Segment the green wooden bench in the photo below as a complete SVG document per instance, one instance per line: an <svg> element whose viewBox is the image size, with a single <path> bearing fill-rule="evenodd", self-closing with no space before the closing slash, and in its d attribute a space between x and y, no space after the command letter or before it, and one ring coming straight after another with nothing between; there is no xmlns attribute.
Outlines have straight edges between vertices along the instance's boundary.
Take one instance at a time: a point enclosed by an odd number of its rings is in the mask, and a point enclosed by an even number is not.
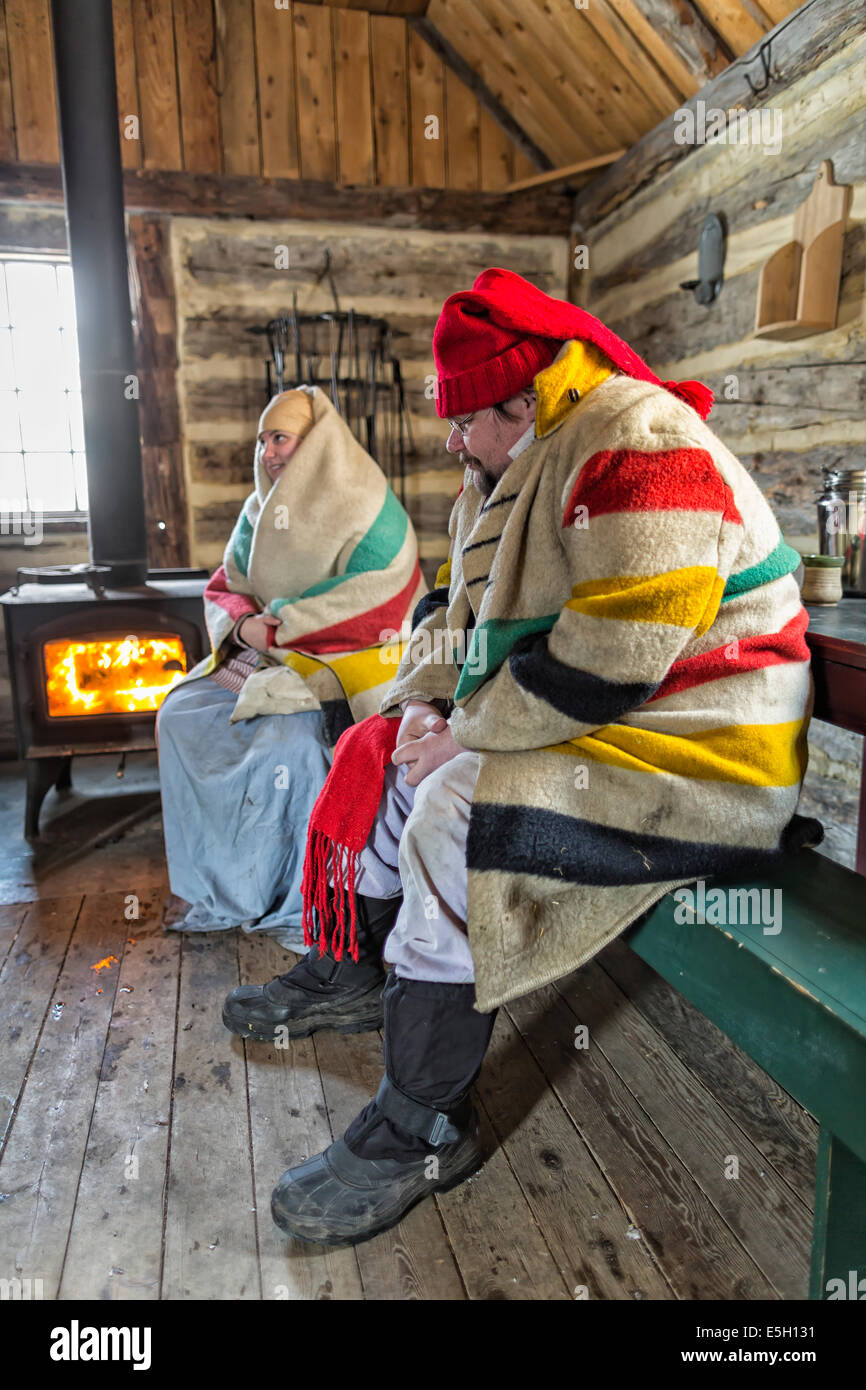
<svg viewBox="0 0 866 1390"><path fill-rule="evenodd" d="M771 876L751 881L709 880L706 888L781 891L781 931L766 933L742 898L730 900L747 925L712 925L710 921L680 924L686 910L673 894L666 895L624 938L636 953L710 1019L820 1122L809 1298L866 1296L866 879L811 851L804 851Z"/></svg>

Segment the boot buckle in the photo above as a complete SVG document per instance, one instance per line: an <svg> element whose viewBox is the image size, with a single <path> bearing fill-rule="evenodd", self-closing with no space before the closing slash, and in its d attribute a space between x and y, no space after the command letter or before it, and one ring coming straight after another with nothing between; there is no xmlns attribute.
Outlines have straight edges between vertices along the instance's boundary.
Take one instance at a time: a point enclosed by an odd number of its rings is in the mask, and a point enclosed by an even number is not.
<svg viewBox="0 0 866 1390"><path fill-rule="evenodd" d="M435 1146L456 1142L462 1138L463 1133L453 1122L448 1114L436 1110L407 1096L392 1083L386 1074L382 1079L375 1098L377 1106L382 1114L409 1133Z"/></svg>

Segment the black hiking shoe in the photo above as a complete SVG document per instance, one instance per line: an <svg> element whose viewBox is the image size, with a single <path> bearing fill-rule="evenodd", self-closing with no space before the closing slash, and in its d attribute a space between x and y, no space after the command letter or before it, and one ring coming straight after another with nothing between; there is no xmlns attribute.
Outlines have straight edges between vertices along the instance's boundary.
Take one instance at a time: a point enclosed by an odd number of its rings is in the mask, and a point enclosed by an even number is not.
<svg viewBox="0 0 866 1390"><path fill-rule="evenodd" d="M328 1149L285 1173L272 1194L271 1210L275 1223L285 1233L303 1241L337 1246L358 1244L397 1225L416 1204L434 1192L446 1192L481 1170L483 1159L477 1114L470 1105L461 1128L426 1106L417 1106L429 1134L437 1124L444 1140L435 1151L406 1161L392 1158L360 1158L353 1153L341 1136ZM407 1122L407 1106L415 1104L402 1097L399 1112L401 1123ZM376 1103L383 1104L381 1087ZM386 1100L382 1113L389 1114Z"/></svg>
<svg viewBox="0 0 866 1390"><path fill-rule="evenodd" d="M377 900L358 894L356 900L359 958L357 963L347 953L339 963L329 954L320 957L316 946L288 972L260 986L249 985L237 987L226 997L222 1014L224 1025L233 1033L250 1041L279 1042L294 1038L304 1038L323 1028L350 1034L380 1028L383 1023L382 991L386 979L381 952L400 907L401 899Z"/></svg>
<svg viewBox="0 0 866 1390"><path fill-rule="evenodd" d="M475 985L428 982L401 978L392 971L384 990L385 1017L384 1052L386 1071L377 1093L333 1145L283 1174L272 1196L272 1215L279 1229L299 1239L329 1245L355 1245L395 1226L415 1204L431 1193L451 1189L478 1171L483 1163L478 1122L468 1091L477 1076L491 1036L495 1014L475 1010Z"/></svg>

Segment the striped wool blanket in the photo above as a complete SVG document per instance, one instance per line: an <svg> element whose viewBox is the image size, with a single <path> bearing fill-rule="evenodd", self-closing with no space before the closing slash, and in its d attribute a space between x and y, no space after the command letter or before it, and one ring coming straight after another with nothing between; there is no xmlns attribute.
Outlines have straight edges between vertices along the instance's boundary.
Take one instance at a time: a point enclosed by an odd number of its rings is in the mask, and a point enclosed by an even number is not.
<svg viewBox="0 0 866 1390"><path fill-rule="evenodd" d="M323 390L305 386L312 396L313 424L278 479L272 483L256 448L255 490L246 500L228 542L223 562L207 587L205 611L213 651L186 679L211 674L230 648L234 624L246 613L268 612L279 618L274 644L244 683L231 717L234 722L264 714L323 708L326 740L333 746L343 729L376 710L398 667L414 607L427 590L419 565L417 540L411 521L375 461L364 451Z"/></svg>
<svg viewBox="0 0 866 1390"><path fill-rule="evenodd" d="M380 712L393 718L407 697L454 699L451 727L457 742L481 753L468 836L468 931L476 968L478 1005L484 1011L581 966L672 887L724 871L750 871L772 861L789 845L820 840L820 825L794 816L804 769L811 686L804 610L794 575L800 556L785 544L768 504L744 468L690 407L657 386L598 368L597 359L572 340L537 378L536 440L516 458L486 501L467 475L450 521L451 551Z"/></svg>

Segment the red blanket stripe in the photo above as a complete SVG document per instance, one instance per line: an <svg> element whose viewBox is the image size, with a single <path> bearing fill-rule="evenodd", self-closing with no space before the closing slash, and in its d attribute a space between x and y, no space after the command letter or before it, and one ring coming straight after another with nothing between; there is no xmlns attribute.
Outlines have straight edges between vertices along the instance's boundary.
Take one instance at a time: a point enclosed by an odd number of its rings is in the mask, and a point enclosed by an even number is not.
<svg viewBox="0 0 866 1390"><path fill-rule="evenodd" d="M359 649L381 643L383 631L399 631L407 615L409 603L421 580L420 564L416 561L410 580L397 594L376 607L356 615L346 621L306 634L285 646L316 654Z"/></svg>
<svg viewBox="0 0 866 1390"><path fill-rule="evenodd" d="M224 566L220 565L211 577L204 592L204 599L218 605L236 622L239 618L247 614L257 614L260 610L259 606L252 597L232 592L227 587L228 581Z"/></svg>
<svg viewBox="0 0 866 1390"><path fill-rule="evenodd" d="M742 525L742 518L733 501L732 494L707 451L702 449L679 449L653 452L638 450L601 451L590 458L581 470L564 515L563 527L573 525L577 506L586 506L590 516L616 512L694 510L720 511L724 520Z"/></svg>
<svg viewBox="0 0 866 1390"><path fill-rule="evenodd" d="M713 680L722 679L747 671L784 663L810 661L810 652L804 638L809 619L806 609L802 608L778 633L763 634L738 640L736 657L727 654L730 644L673 664L658 690L645 704Z"/></svg>

